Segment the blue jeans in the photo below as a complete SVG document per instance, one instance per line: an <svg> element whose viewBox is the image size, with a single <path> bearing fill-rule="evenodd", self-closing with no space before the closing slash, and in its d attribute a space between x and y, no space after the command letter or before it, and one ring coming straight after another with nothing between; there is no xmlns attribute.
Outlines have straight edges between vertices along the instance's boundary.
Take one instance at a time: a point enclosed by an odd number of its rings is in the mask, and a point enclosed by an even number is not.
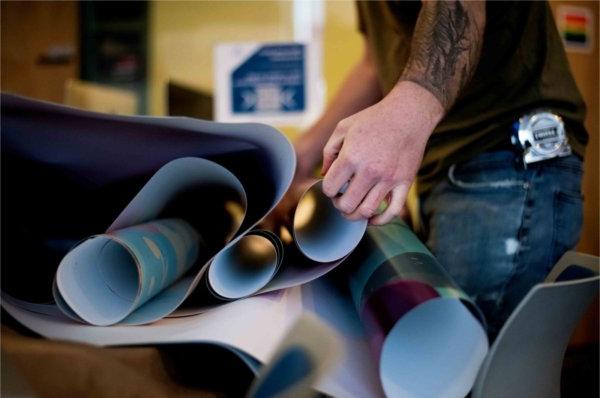
<svg viewBox="0 0 600 398"><path fill-rule="evenodd" d="M482 153L466 163L454 165L449 169L447 177L422 198L421 206L428 247L461 287L474 298L485 314L488 321L490 337L494 337L515 307L535 284L543 280L563 253L576 245L579 239L582 220L582 199L581 188L582 160L573 155L532 164L525 169L515 162L515 154L509 151Z"/></svg>

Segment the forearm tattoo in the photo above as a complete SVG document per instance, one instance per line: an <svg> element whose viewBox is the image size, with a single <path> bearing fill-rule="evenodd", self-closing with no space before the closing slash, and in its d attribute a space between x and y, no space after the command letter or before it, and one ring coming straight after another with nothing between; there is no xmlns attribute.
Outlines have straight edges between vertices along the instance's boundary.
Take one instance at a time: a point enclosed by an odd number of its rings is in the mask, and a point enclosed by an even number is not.
<svg viewBox="0 0 600 398"><path fill-rule="evenodd" d="M429 90L440 102L447 111L453 103L462 89L471 78L477 65L483 39L483 28L485 20L484 4L479 2L462 3L461 1L438 1L429 4L425 2L417 20L411 46L409 59L400 79L414 82Z"/></svg>

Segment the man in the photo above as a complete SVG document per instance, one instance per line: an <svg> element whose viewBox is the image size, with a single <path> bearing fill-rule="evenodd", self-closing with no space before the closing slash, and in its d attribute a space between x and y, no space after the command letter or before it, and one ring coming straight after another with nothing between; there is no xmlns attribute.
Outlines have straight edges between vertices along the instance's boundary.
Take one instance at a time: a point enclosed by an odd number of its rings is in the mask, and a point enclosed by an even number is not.
<svg viewBox="0 0 600 398"><path fill-rule="evenodd" d="M323 190L349 219L368 218L373 225L385 224L401 212L410 186L416 178L428 246L460 285L475 298L488 317L492 337L531 286L543 279L560 255L577 243L581 222L581 161L588 136L583 126L585 108L570 72L548 3L544 2L424 2L358 2L357 7L365 44L364 56L356 65L320 120L294 144L299 158L297 174L287 201L293 201L322 158ZM525 143L520 133L511 141L511 134L520 129L536 136ZM531 151L532 140L553 139L539 145L544 154ZM376 211L383 200L389 205L381 214ZM529 126L544 117L544 128ZM560 134L565 128L568 142ZM349 181L342 195L339 190Z"/></svg>

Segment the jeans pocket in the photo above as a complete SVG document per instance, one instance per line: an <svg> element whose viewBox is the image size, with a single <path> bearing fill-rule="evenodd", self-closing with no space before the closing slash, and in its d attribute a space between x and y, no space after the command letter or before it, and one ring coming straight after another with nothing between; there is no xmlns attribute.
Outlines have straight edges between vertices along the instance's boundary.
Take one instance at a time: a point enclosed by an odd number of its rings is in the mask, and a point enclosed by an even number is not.
<svg viewBox="0 0 600 398"><path fill-rule="evenodd" d="M553 260L555 261L567 251L575 247L579 241L583 219L583 198L581 193L573 191L556 191L554 198L554 217L555 221L553 235Z"/></svg>
<svg viewBox="0 0 600 398"><path fill-rule="evenodd" d="M510 188L522 188L526 186L526 174L521 170L517 170L512 162L512 157L506 157L499 159L497 155L494 159L480 159L460 165L454 164L449 168L447 177L450 185L457 189L464 190L482 191L503 189Z"/></svg>

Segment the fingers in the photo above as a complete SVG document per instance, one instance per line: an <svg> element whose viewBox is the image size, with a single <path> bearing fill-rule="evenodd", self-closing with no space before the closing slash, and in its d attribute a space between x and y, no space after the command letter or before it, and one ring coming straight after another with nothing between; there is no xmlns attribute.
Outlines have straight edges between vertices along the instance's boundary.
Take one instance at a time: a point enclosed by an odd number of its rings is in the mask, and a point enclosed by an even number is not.
<svg viewBox="0 0 600 398"><path fill-rule="evenodd" d="M329 197L334 198L339 193L341 189L350 179L354 173L354 169L348 162L344 162L342 158L338 158L332 164L324 178L323 183L323 192Z"/></svg>
<svg viewBox="0 0 600 398"><path fill-rule="evenodd" d="M348 118L342 120L338 122L335 129L329 139L323 150L323 163L321 173L322 176L324 176L328 173L330 168L333 164L341 150L343 145L344 139L348 130L351 125L351 123Z"/></svg>
<svg viewBox="0 0 600 398"><path fill-rule="evenodd" d="M342 146L343 142L343 134L339 134L337 129L336 129L329 140L324 148L323 153L323 163L321 171L321 175L326 175L333 163L337 158Z"/></svg>
<svg viewBox="0 0 600 398"><path fill-rule="evenodd" d="M359 173L354 175L354 176L350 182L348 187L340 197L333 198L334 205L343 213L349 215L354 213L357 208L368 194L375 183L374 179L367 177L366 173ZM365 217L366 218L371 217L369 216Z"/></svg>
<svg viewBox="0 0 600 398"><path fill-rule="evenodd" d="M409 185L405 184L402 184L397 186L392 190L388 206L384 211L384 212L371 218L369 221L371 225L381 225L385 224L389 222L396 216L400 214L404 205L409 189Z"/></svg>
<svg viewBox="0 0 600 398"><path fill-rule="evenodd" d="M356 208L352 213L347 213L346 216L350 220L367 219L371 218L376 213L379 206L385 199L386 196L390 190L390 185L380 182L379 182L370 190L362 202Z"/></svg>

